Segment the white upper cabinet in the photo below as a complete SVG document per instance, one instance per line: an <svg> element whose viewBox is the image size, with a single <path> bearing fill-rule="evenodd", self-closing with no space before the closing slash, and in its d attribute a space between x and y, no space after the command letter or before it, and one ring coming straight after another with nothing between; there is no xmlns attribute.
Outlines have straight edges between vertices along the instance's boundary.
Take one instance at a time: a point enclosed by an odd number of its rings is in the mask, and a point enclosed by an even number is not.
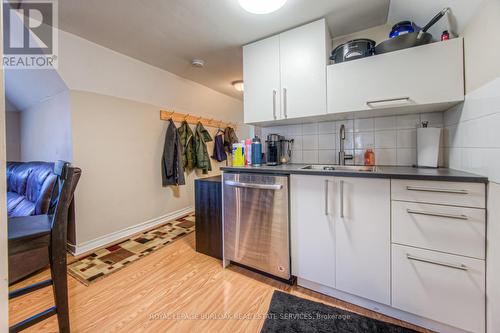
<svg viewBox="0 0 500 333"><path fill-rule="evenodd" d="M243 47L243 54L244 62L243 66L244 78L244 119L245 123L251 123L264 121L275 120L280 117L280 52L280 43L279 36L275 36Z"/></svg>
<svg viewBox="0 0 500 333"><path fill-rule="evenodd" d="M328 66L328 113L341 113L357 111L371 111L375 115L377 111L397 108L416 109L434 111L447 108L464 100L464 87L463 38L457 38L443 42L436 42L431 44L332 65Z"/></svg>
<svg viewBox="0 0 500 333"><path fill-rule="evenodd" d="M280 34L280 54L282 101L283 116L287 119L305 117L326 114L326 78L327 54L330 43L331 44L324 19Z"/></svg>
<svg viewBox="0 0 500 333"><path fill-rule="evenodd" d="M247 45L243 47L243 62L245 89L244 94L244 117L245 123L257 123L326 114L326 68L331 41L327 29L325 20L322 19L263 40Z"/></svg>

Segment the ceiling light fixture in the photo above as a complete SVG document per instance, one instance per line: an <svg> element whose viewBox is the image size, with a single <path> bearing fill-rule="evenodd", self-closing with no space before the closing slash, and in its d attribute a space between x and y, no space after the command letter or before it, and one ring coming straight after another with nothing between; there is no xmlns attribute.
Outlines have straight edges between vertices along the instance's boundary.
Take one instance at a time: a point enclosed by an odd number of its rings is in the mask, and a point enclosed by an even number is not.
<svg viewBox="0 0 500 333"><path fill-rule="evenodd" d="M205 61L200 59L194 59L191 61L191 65L194 67L200 68L204 67L205 63Z"/></svg>
<svg viewBox="0 0 500 333"><path fill-rule="evenodd" d="M233 81L232 84L235 90L240 91L238 92L243 92L244 90L244 84L242 80L236 80L238 81Z"/></svg>
<svg viewBox="0 0 500 333"><path fill-rule="evenodd" d="M285 4L287 0L238 0L241 7L247 11L254 14L267 14L275 11L281 8Z"/></svg>

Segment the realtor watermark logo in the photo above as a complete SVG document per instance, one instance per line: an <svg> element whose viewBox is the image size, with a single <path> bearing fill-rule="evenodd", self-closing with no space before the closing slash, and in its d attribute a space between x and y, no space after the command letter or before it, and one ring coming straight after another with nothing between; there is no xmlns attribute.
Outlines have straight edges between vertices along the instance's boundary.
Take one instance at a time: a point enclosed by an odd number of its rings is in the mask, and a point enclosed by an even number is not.
<svg viewBox="0 0 500 333"><path fill-rule="evenodd" d="M56 0L25 0L21 1L3 1L3 33L4 47L3 64L5 69L50 69L57 68L58 50L58 31L57 29L58 17L57 13L58 5Z"/></svg>

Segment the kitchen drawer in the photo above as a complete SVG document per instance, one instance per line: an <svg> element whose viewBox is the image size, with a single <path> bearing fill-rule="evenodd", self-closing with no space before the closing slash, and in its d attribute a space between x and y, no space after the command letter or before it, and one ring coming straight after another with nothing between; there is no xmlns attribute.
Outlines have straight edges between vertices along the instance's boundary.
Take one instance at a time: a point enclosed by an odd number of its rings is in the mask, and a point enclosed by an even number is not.
<svg viewBox="0 0 500 333"><path fill-rule="evenodd" d="M473 257L480 259L485 259L485 209L480 209L428 204L396 201L392 201L392 241L396 243L461 255Z"/></svg>
<svg viewBox="0 0 500 333"><path fill-rule="evenodd" d="M485 185L481 183L449 182L445 181L391 180L391 196L392 200L397 200L419 202L437 204L461 206L468 207L485 208Z"/></svg>
<svg viewBox="0 0 500 333"><path fill-rule="evenodd" d="M392 306L396 308L465 330L473 332L485 332L485 262L481 260L468 258L426 250L396 245L392 245Z"/></svg>

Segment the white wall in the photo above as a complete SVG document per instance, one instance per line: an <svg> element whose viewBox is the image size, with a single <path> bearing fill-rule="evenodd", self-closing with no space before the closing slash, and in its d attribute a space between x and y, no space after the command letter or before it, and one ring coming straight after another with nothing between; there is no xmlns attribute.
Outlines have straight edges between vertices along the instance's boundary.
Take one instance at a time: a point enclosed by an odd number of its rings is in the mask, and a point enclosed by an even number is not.
<svg viewBox="0 0 500 333"><path fill-rule="evenodd" d="M52 162L59 160L72 161L72 145L70 103L68 90L57 94L28 107L20 112L21 122L20 121L21 137L21 161L47 161Z"/></svg>
<svg viewBox="0 0 500 333"><path fill-rule="evenodd" d="M74 35L60 31L59 36L60 55L59 62L59 73L67 86L72 90L87 91L126 99L193 114L236 122L243 123L242 101L233 98L194 82L180 77L166 71L98 45Z"/></svg>
<svg viewBox="0 0 500 333"><path fill-rule="evenodd" d="M21 161L21 152L20 154L21 146L20 119L20 112L15 111L5 112L6 118L5 117L6 131L6 155L7 161Z"/></svg>

